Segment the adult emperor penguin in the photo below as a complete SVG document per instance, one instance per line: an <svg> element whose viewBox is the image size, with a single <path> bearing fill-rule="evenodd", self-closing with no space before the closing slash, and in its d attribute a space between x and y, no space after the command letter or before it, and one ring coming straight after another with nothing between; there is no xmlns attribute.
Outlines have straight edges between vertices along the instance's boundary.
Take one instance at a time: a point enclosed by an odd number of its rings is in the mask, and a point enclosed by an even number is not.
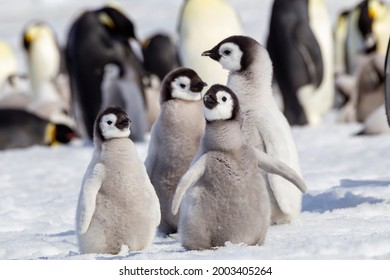
<svg viewBox="0 0 390 280"><path fill-rule="evenodd" d="M335 30L336 34L340 34L344 33L345 26L344 21L347 25L346 35L336 37L337 48L336 53L339 53L338 58L344 58L344 69L347 74L354 74L355 72L360 66L361 57L367 54L374 53L385 55L387 48L387 40L390 34L390 8L388 4L382 1L374 0L364 0L350 10L343 12L343 14L339 16L339 20ZM340 61L336 61L337 65L341 65Z"/></svg>
<svg viewBox="0 0 390 280"><path fill-rule="evenodd" d="M59 100L60 96L53 90L47 90L45 84L55 79L58 75L60 71L61 55L56 37L53 29L45 22L32 22L27 25L23 33L23 44L27 59L28 71L33 94L38 98L54 100Z"/></svg>
<svg viewBox="0 0 390 280"><path fill-rule="evenodd" d="M28 23L23 32L23 46L26 54L28 69L28 76L31 87L31 101L28 105L28 110L44 118L54 121L60 119L70 125L74 121L70 116L70 94L69 89L64 89L59 87L60 79L61 53L54 30L49 24L40 21Z"/></svg>
<svg viewBox="0 0 390 280"><path fill-rule="evenodd" d="M199 147L201 138L204 132L205 124L203 113L202 101L202 90L206 85L197 74L196 72L188 68L179 68L170 72L163 81L161 92L161 111L155 123L152 128L148 154L145 163L148 174L159 198L160 202L162 219L158 229L165 234L175 233L177 231L178 217L173 215L171 211L173 194L180 179L190 165Z"/></svg>
<svg viewBox="0 0 390 280"><path fill-rule="evenodd" d="M119 107L108 107L97 116L94 132L95 151L83 179L77 211L77 234L81 253L100 253L117 254L127 249L133 251L145 249L152 243L158 225L160 221L160 210L158 198L148 177L143 163L138 157L135 146L129 138L130 130L130 121L126 113Z"/></svg>
<svg viewBox="0 0 390 280"><path fill-rule="evenodd" d="M375 51L376 45L375 39L372 32L373 14L369 8L369 0L364 0L357 5L349 11L348 16L348 27L347 34L345 40L345 45L344 49L345 53L345 70L347 74L354 74L356 70L359 66L359 61L361 56Z"/></svg>
<svg viewBox="0 0 390 280"><path fill-rule="evenodd" d="M22 109L6 108L0 108L0 150L29 147L33 145L47 145L49 146L57 144L68 144L73 139L77 137L75 131L70 127L66 125L51 122L31 112L28 112Z"/></svg>
<svg viewBox="0 0 390 280"><path fill-rule="evenodd" d="M173 199L172 211L175 215L180 207L180 218L178 231L184 248L199 250L222 246L228 241L236 244L259 245L263 244L270 224L270 204L264 172L271 172L282 176L297 185L303 191L307 190L305 184L296 172L281 162L246 144L240 128L239 102L235 94L226 86L218 85L213 85L204 96L204 115L207 121L205 133L202 139L202 154L182 177L179 183Z"/></svg>
<svg viewBox="0 0 390 280"><path fill-rule="evenodd" d="M119 66L121 75L125 72L125 65L129 60L137 62L135 59L127 39L135 38L134 26L130 20L121 12L115 8L106 6L99 9L86 11L75 20L70 29L66 47L66 60L70 78L73 106L74 113L84 137L92 140L93 134L93 127L96 117L101 109L102 101L101 87L104 73L104 67L108 64L115 64Z"/></svg>
<svg viewBox="0 0 390 280"><path fill-rule="evenodd" d="M227 86L231 88L237 95L241 105L241 126L246 143L281 161L292 168L299 174L300 170L298 155L290 127L286 118L279 109L272 92L272 64L267 50L252 38L245 36L231 36L222 41L210 50L203 52L203 56L209 56L220 63L229 73ZM298 216L301 210L302 193L291 184L282 178L274 175L267 175L268 182L271 189L270 196L272 204L272 223L287 223Z"/></svg>
<svg viewBox="0 0 390 280"><path fill-rule="evenodd" d="M179 58L182 66L188 67L195 70L207 83L212 84L217 83L226 84L227 78L227 72L206 60L199 57L203 50L210 48L226 37L233 35L243 35L243 30L242 23L236 10L225 0L186 0L183 4L179 20L178 28Z"/></svg>
<svg viewBox="0 0 390 280"><path fill-rule="evenodd" d="M333 44L331 24L326 7L323 0L275 0L272 11L267 46L274 67L275 79L283 96L284 104L284 112L291 125L317 124L321 122L324 114L332 108L334 96Z"/></svg>

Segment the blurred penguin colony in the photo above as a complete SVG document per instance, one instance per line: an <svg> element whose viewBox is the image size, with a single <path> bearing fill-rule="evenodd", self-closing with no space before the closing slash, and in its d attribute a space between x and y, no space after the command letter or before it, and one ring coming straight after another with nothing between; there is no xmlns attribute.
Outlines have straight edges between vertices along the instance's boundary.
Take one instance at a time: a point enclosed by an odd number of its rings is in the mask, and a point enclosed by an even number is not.
<svg viewBox="0 0 390 280"><path fill-rule="evenodd" d="M275 0L272 10L267 43L267 47L274 65L274 81L275 95L281 97L281 108L291 125L314 125L322 122L325 114L331 110L336 110L339 122L361 122L363 129L360 134L376 134L389 132L389 128L386 118L384 102L385 90L385 60L390 32L390 9L387 3L374 0L362 1L346 10L340 11L333 25L330 21L325 5L325 1L317 0L302 1L298 0Z"/></svg>
<svg viewBox="0 0 390 280"><path fill-rule="evenodd" d="M162 81L167 74L181 66L193 69L210 86L216 83L226 85L228 74L219 64L201 56L202 52L209 49L230 35L245 35L238 13L227 1L183 0L182 8L177 16L177 34L158 33L148 38L137 38L136 23L121 7L108 5L95 10L85 10L68 27L66 45L60 46L50 23L38 21L27 23L20 36L20 47L24 50L27 70L24 74L18 68L15 52L7 42L0 40L0 149L68 143L75 139L92 142L94 122L100 111L111 105L120 105L127 113L131 121L131 140L142 143L160 113L160 89ZM269 32L264 45L268 50L273 66L273 92L280 108L291 125L316 125L322 122L325 114L332 110L337 111L339 122L361 122L364 128L361 134L376 134L389 132L385 109L385 61L390 31L390 8L388 4L377 0L363 1L338 14L336 22L331 22L324 0L275 0L270 13Z"/></svg>

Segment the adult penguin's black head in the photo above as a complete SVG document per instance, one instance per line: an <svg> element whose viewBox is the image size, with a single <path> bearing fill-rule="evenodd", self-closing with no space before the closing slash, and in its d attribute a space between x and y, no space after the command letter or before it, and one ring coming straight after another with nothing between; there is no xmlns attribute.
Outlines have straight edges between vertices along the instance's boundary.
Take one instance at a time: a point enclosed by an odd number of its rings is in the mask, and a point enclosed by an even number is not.
<svg viewBox="0 0 390 280"><path fill-rule="evenodd" d="M377 46L376 38L374 36L372 27L374 21L376 17L376 12L375 8L370 6L370 1L366 0L364 1L363 1L358 5L358 9L360 9L360 12L358 20L358 28L361 34L364 39L364 48L362 51L367 54L375 51Z"/></svg>
<svg viewBox="0 0 390 280"><path fill-rule="evenodd" d="M117 36L121 37L125 37L128 39L132 38L136 39L136 37L133 23L126 15L116 8L108 6L106 6L97 11L100 22L108 29L111 34Z"/></svg>
<svg viewBox="0 0 390 280"><path fill-rule="evenodd" d="M23 35L22 42L24 49L28 52L30 51L30 47L33 42L40 39L41 38L49 38L55 42L57 44L58 44L57 39L55 33L53 29L48 23L41 21L35 21L27 24L23 31Z"/></svg>

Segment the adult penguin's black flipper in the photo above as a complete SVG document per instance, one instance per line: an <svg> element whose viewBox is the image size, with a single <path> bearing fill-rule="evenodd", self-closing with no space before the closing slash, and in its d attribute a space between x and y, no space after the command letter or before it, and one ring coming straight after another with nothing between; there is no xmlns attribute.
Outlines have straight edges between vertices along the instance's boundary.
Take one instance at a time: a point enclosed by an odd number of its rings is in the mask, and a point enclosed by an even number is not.
<svg viewBox="0 0 390 280"><path fill-rule="evenodd" d="M320 46L312 31L308 25L298 23L294 29L294 39L296 46L304 61L307 68L307 74L308 84L313 84L316 88L321 84L323 77L324 70L323 63Z"/></svg>
<svg viewBox="0 0 390 280"><path fill-rule="evenodd" d="M390 60L390 40L389 38L389 43L388 45L386 57L385 62L385 75L384 79L385 87L385 104L387 119L390 127Z"/></svg>

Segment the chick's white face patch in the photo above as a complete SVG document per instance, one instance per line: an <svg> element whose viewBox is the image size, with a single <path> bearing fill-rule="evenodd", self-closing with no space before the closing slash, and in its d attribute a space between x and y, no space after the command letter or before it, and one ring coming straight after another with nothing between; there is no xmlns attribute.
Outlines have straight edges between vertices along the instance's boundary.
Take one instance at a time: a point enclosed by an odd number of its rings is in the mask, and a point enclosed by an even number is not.
<svg viewBox="0 0 390 280"><path fill-rule="evenodd" d="M198 92L193 92L190 90L191 84L191 79L185 76L179 76L171 83L172 89L172 97L179 99L181 99L191 101L200 101L202 98L202 94Z"/></svg>
<svg viewBox="0 0 390 280"><path fill-rule="evenodd" d="M221 120L226 120L231 118L233 113L234 103L234 102L231 96L228 92L223 91L219 91L216 95L218 104L214 108L210 109L204 106L204 113L206 120L210 121Z"/></svg>
<svg viewBox="0 0 390 280"><path fill-rule="evenodd" d="M240 49L239 46L233 43L228 42L221 45L219 49L219 53L221 57L219 61L223 68L229 71L239 71L241 68L241 60L243 53Z"/></svg>
<svg viewBox="0 0 390 280"><path fill-rule="evenodd" d="M117 127L116 128L117 116L114 114L108 114L103 116L99 125L104 139L108 140L114 138L125 138L129 137L130 133L130 131L129 127L122 129L122 130Z"/></svg>

